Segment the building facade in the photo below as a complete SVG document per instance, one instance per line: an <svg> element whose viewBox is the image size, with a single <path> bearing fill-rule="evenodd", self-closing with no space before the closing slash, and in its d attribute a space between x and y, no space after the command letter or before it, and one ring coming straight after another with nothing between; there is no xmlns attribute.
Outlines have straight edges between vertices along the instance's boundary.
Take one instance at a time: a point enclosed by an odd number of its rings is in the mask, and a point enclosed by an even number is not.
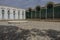
<svg viewBox="0 0 60 40"><path fill-rule="evenodd" d="M25 14L25 10L23 9L12 7L4 6L0 6L0 20L13 20L22 19L26 19Z"/></svg>
<svg viewBox="0 0 60 40"><path fill-rule="evenodd" d="M50 4L49 6L50 8L47 7L48 5L43 6L45 7L40 7L40 11L36 11L36 9L32 9L31 13L29 10L26 10L26 19L60 19L60 4L52 4L52 7L50 7Z"/></svg>

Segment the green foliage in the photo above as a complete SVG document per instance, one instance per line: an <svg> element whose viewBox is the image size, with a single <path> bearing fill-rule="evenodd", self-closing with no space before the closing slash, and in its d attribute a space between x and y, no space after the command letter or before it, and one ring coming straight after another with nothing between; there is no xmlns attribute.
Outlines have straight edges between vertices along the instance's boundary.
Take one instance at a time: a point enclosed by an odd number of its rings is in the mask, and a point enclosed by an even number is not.
<svg viewBox="0 0 60 40"><path fill-rule="evenodd" d="M32 10L32 8L29 8L28 11L31 12Z"/></svg>
<svg viewBox="0 0 60 40"><path fill-rule="evenodd" d="M36 6L36 11L40 11L40 6Z"/></svg>

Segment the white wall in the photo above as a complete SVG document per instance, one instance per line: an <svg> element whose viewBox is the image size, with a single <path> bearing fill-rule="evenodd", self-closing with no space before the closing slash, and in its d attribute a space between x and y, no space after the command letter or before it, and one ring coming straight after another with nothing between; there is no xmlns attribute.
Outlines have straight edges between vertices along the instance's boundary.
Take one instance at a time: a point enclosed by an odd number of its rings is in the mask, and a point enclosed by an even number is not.
<svg viewBox="0 0 60 40"><path fill-rule="evenodd" d="M15 10L15 19L21 19L26 19L25 12L25 10L23 9L21 9L9 7L4 6L0 6L0 20L2 20L2 12L2 8L5 8L3 10L5 11L4 14L4 19L3 20L9 20L8 17L8 9L10 9L10 20L12 20L13 19L14 21L13 13L13 9ZM18 10L20 10L20 13L19 18L18 17ZM22 15L23 14L25 15Z"/></svg>

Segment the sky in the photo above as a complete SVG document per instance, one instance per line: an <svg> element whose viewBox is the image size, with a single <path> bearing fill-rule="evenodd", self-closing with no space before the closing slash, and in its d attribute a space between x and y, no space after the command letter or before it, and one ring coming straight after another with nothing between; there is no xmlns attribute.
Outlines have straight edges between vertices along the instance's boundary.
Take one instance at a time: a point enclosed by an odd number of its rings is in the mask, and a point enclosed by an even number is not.
<svg viewBox="0 0 60 40"><path fill-rule="evenodd" d="M60 0L0 0L0 5L5 5L10 6L17 7L25 9L30 8L28 7L34 8L38 5L42 6L46 5L49 1L51 1L55 3L60 3Z"/></svg>

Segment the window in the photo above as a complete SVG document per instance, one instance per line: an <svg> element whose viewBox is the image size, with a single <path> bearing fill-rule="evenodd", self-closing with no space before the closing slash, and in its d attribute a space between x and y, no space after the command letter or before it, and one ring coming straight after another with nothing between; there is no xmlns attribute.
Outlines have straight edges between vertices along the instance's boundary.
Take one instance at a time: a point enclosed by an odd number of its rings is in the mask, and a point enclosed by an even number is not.
<svg viewBox="0 0 60 40"><path fill-rule="evenodd" d="M10 17L10 10L8 10L8 20Z"/></svg>
<svg viewBox="0 0 60 40"><path fill-rule="evenodd" d="M2 19L4 19L4 10L2 10Z"/></svg>
<svg viewBox="0 0 60 40"><path fill-rule="evenodd" d="M15 11L13 11L13 17L15 20Z"/></svg>

